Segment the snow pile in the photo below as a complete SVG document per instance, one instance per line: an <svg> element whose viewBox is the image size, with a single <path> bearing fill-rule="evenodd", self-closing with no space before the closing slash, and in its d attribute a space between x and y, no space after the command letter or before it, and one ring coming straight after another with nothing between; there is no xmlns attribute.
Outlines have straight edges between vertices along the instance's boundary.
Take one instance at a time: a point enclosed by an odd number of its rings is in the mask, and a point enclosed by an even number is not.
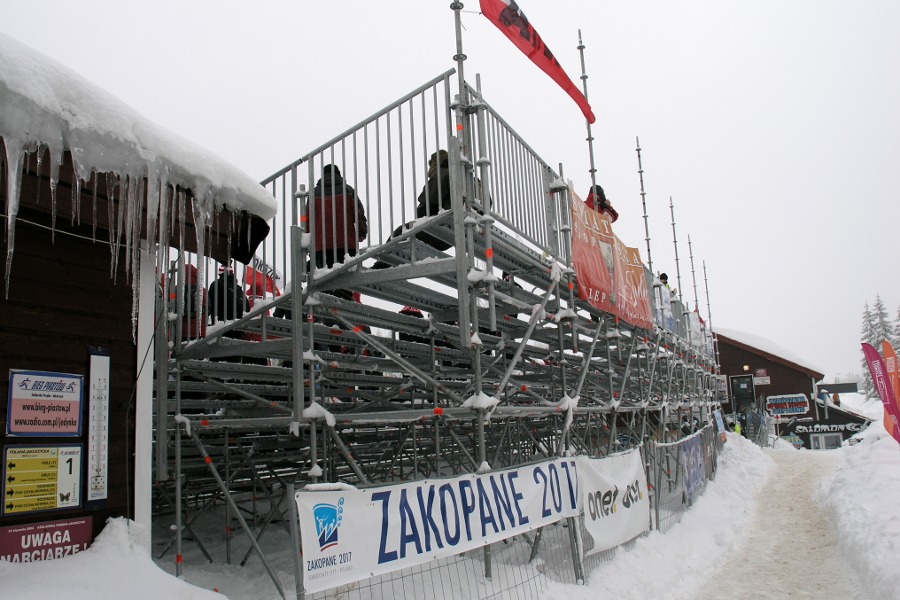
<svg viewBox="0 0 900 600"><path fill-rule="evenodd" d="M0 561L0 578L3 582L3 598L64 598L68 600L95 600L99 598L127 598L131 600L156 600L163 598L174 600L221 600L222 596L212 591L204 590L172 576L161 569L154 563L149 554L149 532L142 526L122 518L109 520L90 548L65 559L16 564Z"/></svg>
<svg viewBox="0 0 900 600"><path fill-rule="evenodd" d="M752 522L754 504L773 467L773 461L758 447L741 436L729 433L727 442L721 452L715 481L709 483L679 524L664 534L654 531L644 538L638 539L630 550L618 549L614 560L600 564L590 572L585 586L553 584L542 598L546 600L592 600L598 598L690 598L708 582L709 575L724 562L726 555L745 541L744 529ZM658 575L648 577L648 569Z"/></svg>
<svg viewBox="0 0 900 600"><path fill-rule="evenodd" d="M900 572L896 568L896 549L900 534L900 521L897 517L897 499L900 495L900 461L898 457L898 445L885 430L881 422L876 422L859 436L860 443L836 451L842 453L842 464L835 474L824 479L820 485L819 501L841 533L839 545L843 559L864 579L870 591L876 593L878 598L895 598L900 586ZM871 482L871 485L860 485L860 481Z"/></svg>

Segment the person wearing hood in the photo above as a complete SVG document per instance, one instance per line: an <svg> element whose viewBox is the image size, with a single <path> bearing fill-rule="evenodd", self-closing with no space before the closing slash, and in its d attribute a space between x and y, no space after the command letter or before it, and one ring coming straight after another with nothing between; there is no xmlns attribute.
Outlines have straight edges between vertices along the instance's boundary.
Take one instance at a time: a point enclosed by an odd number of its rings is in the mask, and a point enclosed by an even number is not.
<svg viewBox="0 0 900 600"><path fill-rule="evenodd" d="M217 321L231 321L242 317L250 309L247 297L238 282L233 268L222 265L218 270L218 278L210 285L207 296L210 309L210 319L213 324Z"/></svg>
<svg viewBox="0 0 900 600"><path fill-rule="evenodd" d="M307 205L307 214L311 217L310 224L314 242L313 259L317 268L329 268L344 261L346 256L355 256L360 242L366 239L368 231L367 220L364 207L353 188L343 178L337 166L330 163L323 168L323 175L315 185L312 202L313 206ZM352 293L346 290L333 290L334 294L352 301Z"/></svg>
<svg viewBox="0 0 900 600"><path fill-rule="evenodd" d="M603 213L608 215L613 223L618 219L618 212L612 206L608 200L603 189L600 185L593 185L590 190L585 204L590 208L598 212Z"/></svg>

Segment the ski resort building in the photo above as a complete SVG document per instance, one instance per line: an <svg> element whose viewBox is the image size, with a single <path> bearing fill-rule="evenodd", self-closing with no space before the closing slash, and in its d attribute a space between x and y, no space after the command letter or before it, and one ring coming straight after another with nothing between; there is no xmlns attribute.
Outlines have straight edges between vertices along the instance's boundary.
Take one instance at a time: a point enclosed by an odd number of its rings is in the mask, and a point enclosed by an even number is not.
<svg viewBox="0 0 900 600"><path fill-rule="evenodd" d="M367 579L385 595L418 564L449 570L475 562L472 598L513 588L536 596L538 555L560 580L581 581L604 552L653 528L664 531L678 520L714 472L718 439L712 424L726 391L711 335L693 311L665 293L636 250L617 238L608 215L589 209L555 168L539 156L462 76L463 61L257 183L187 141L171 137L69 71L2 36L0 57L23 68L0 72L1 198L6 209L6 292L0 300L4 482L0 537L17 528L54 527L95 534L109 516L126 516L153 527L155 558L170 558L181 575L188 551L231 562L233 543L262 560L281 596L288 594L263 551L263 532L296 546L296 594L320 597L334 588ZM225 523L221 539L202 539L190 530L193 519L213 516ZM603 529L615 520L618 535Z"/></svg>
<svg viewBox="0 0 900 600"><path fill-rule="evenodd" d="M866 418L841 408L832 398L832 390L822 383L823 373L803 359L765 339L740 331L717 328L716 332L721 368L729 383L729 400L724 406L725 412L740 418L750 434L754 434L760 424L759 415L773 417L776 434L800 448L817 449L829 449L837 447L871 423Z"/></svg>

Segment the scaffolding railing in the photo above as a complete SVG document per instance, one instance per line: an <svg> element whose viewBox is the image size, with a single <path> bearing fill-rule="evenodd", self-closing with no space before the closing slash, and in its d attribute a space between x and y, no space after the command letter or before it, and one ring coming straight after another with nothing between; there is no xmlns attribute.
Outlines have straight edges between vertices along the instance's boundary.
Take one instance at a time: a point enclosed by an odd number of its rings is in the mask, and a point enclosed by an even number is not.
<svg viewBox="0 0 900 600"><path fill-rule="evenodd" d="M245 268L189 254L172 255L162 297L172 299L169 320L160 324L158 341L171 340L171 351L157 351L157 514L172 513L179 537L189 519L185 508L225 503L235 513L246 489L265 489L273 498L283 486L328 481L363 487L516 466L569 453L600 457L653 441L662 447L684 437L678 426L685 415L704 424L719 401L720 378L711 345L701 336L687 334L699 321L677 299L664 311L655 292L649 295L657 325L648 330L607 314L580 298L571 253L571 201L569 187L470 86L462 99L451 94L453 71L446 72L296 160L263 182L282 207L254 261ZM214 288L231 275L237 284L224 295ZM192 308L188 298L206 298L206 312ZM187 325L190 310L206 331ZM648 290L658 282L645 268ZM654 461L669 464L672 449Z"/></svg>

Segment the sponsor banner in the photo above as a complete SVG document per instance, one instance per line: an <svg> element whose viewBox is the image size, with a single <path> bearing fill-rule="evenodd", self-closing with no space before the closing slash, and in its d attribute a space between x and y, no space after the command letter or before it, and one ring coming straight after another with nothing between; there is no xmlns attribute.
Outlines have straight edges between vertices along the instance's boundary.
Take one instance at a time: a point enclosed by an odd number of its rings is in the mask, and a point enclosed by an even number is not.
<svg viewBox="0 0 900 600"><path fill-rule="evenodd" d="M83 393L83 376L63 373L19 370L10 370L7 435L32 436L79 436L81 432L81 413Z"/></svg>
<svg viewBox="0 0 900 600"><path fill-rule="evenodd" d="M450 479L428 480L370 489L308 490L296 492L303 552L303 576L305 592L312 593L481 547L579 514L579 486L575 458L560 459L484 474L472 474Z"/></svg>
<svg viewBox="0 0 900 600"><path fill-rule="evenodd" d="M774 416L797 415L806 414L809 410L809 401L805 394L792 394L788 395L766 396L766 410Z"/></svg>
<svg viewBox="0 0 900 600"><path fill-rule="evenodd" d="M648 329L654 327L654 315L651 307L643 264L638 250L624 245L612 231L610 217L587 207L570 186L572 200L573 226L572 244L573 264L578 277L579 296L596 308L612 314L633 325Z"/></svg>
<svg viewBox="0 0 900 600"><path fill-rule="evenodd" d="M895 404L900 403L900 365L898 365L898 358L895 350L888 340L882 340L882 349L886 371L893 392ZM893 431L894 424L886 410L884 416L884 425L886 430L894 437ZM900 404L898 404L898 410L900 410Z"/></svg>
<svg viewBox="0 0 900 600"><path fill-rule="evenodd" d="M631 452L599 459L581 457L577 458L585 528L594 540L594 546L585 552L587 556L618 546L648 530L650 509L646 476L640 450L636 449Z"/></svg>
<svg viewBox="0 0 900 600"><path fill-rule="evenodd" d="M894 397L892 385L889 380L884 361L873 346L867 343L862 343L862 348L874 383L884 407L886 415L886 420L890 420L889 434L900 444L900 411Z"/></svg>
<svg viewBox="0 0 900 600"><path fill-rule="evenodd" d="M73 519L51 521L0 528L0 561L15 563L23 563L57 559L73 555L88 548L92 541L92 516Z"/></svg>
<svg viewBox="0 0 900 600"><path fill-rule="evenodd" d="M723 443L727 441L726 431L727 431L723 418L721 410L714 410L714 416L716 425L716 429L718 433L720 438Z"/></svg>
<svg viewBox="0 0 900 600"><path fill-rule="evenodd" d="M698 432L685 439L681 445L682 453L682 466L685 485L685 490L689 503L694 498L701 489L705 479L706 472L704 460L704 451L702 434Z"/></svg>
<svg viewBox="0 0 900 600"><path fill-rule="evenodd" d="M798 434L825 433L831 433L850 432L851 434L860 432L864 428L862 423L838 423L836 424L817 424L808 426L806 425L798 425L794 428L794 432Z"/></svg>

